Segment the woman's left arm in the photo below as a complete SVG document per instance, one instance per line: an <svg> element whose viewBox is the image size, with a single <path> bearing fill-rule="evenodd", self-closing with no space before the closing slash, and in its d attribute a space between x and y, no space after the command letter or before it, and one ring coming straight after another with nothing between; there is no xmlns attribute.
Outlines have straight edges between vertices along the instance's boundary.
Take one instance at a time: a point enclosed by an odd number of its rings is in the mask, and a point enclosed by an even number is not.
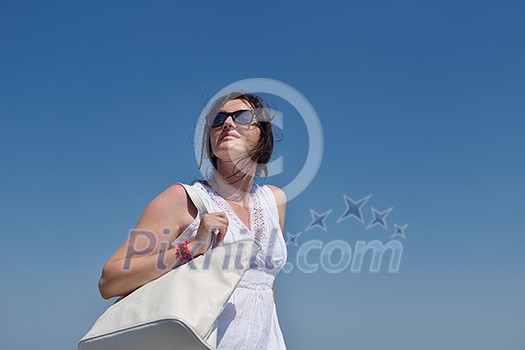
<svg viewBox="0 0 525 350"><path fill-rule="evenodd" d="M279 222L282 234L284 235L284 226L286 210L286 195L283 190L275 186L271 185L267 185L272 191L276 200L279 216ZM272 288L273 295L275 300L275 281Z"/></svg>

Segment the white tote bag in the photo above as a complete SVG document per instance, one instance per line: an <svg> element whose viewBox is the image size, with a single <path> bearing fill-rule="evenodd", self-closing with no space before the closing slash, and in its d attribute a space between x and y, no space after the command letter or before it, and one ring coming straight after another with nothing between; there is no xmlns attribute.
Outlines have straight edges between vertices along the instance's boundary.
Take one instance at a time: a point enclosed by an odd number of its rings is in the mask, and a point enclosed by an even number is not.
<svg viewBox="0 0 525 350"><path fill-rule="evenodd" d="M216 349L217 319L260 247L256 242L250 239L245 239L215 247L193 260L170 271L141 287L109 307L98 319L91 329L79 342L77 350L193 350ZM193 187L182 184L201 215L208 212L207 207Z"/></svg>

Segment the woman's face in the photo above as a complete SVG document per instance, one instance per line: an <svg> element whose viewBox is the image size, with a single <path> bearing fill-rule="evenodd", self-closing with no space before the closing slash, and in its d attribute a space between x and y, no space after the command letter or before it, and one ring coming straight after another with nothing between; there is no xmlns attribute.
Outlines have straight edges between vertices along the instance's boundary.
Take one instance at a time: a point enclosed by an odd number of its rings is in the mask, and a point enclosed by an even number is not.
<svg viewBox="0 0 525 350"><path fill-rule="evenodd" d="M260 130L255 124L255 118L250 125L239 125L234 122L232 116L228 116L223 125L216 127L212 127L210 131L210 140L212 152L216 157L223 161L232 161L243 159L247 159L250 151L256 146L260 136ZM245 100L235 99L225 103L220 110L220 112L233 112L241 110L254 110Z"/></svg>

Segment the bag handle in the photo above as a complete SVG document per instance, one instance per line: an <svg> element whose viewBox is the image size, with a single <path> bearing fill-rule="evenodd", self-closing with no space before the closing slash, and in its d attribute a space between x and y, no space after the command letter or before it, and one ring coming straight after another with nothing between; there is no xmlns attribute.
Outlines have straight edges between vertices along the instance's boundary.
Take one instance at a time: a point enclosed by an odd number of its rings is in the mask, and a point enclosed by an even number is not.
<svg viewBox="0 0 525 350"><path fill-rule="evenodd" d="M210 212L210 211L206 205L202 198L195 188L189 185L182 183L179 182L178 184L182 185L186 191L188 195L197 209L200 216L201 216Z"/></svg>
<svg viewBox="0 0 525 350"><path fill-rule="evenodd" d="M211 211L202 198L198 191L193 187L189 185L179 182L178 184L182 185L198 211L198 215L201 216L210 212ZM211 241L209 244L209 250L214 248L216 245L216 240L217 232L212 232L211 237Z"/></svg>

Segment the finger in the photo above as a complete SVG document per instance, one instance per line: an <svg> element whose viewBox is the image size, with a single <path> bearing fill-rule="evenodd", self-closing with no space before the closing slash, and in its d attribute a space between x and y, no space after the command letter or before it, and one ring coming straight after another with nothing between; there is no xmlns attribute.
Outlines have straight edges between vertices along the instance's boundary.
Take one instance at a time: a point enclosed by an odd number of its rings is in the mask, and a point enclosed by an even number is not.
<svg viewBox="0 0 525 350"><path fill-rule="evenodd" d="M224 239L226 235L228 227L228 225L227 224L222 226L217 237L218 242L216 243L221 243Z"/></svg>
<svg viewBox="0 0 525 350"><path fill-rule="evenodd" d="M216 224L214 225L212 225L209 229L210 234L214 239L215 244L218 244L223 239L225 230L224 225Z"/></svg>
<svg viewBox="0 0 525 350"><path fill-rule="evenodd" d="M227 227L229 223L229 220L226 218L218 218L217 221L220 225Z"/></svg>
<svg viewBox="0 0 525 350"><path fill-rule="evenodd" d="M221 226L227 224L227 219L220 217L212 216L208 216L210 217L203 218L203 224L211 233L211 229L220 227Z"/></svg>
<svg viewBox="0 0 525 350"><path fill-rule="evenodd" d="M214 222L215 220L219 220L221 222L227 221L228 220L226 214L223 212L220 212L216 213L210 213L203 215L202 219L207 222L207 221Z"/></svg>
<svg viewBox="0 0 525 350"><path fill-rule="evenodd" d="M209 213L215 217L218 217L227 218L227 216L225 212L223 211L219 212Z"/></svg>
<svg viewBox="0 0 525 350"><path fill-rule="evenodd" d="M214 218L210 218L209 225L212 226L227 226L229 222L227 218L225 217L212 217Z"/></svg>

